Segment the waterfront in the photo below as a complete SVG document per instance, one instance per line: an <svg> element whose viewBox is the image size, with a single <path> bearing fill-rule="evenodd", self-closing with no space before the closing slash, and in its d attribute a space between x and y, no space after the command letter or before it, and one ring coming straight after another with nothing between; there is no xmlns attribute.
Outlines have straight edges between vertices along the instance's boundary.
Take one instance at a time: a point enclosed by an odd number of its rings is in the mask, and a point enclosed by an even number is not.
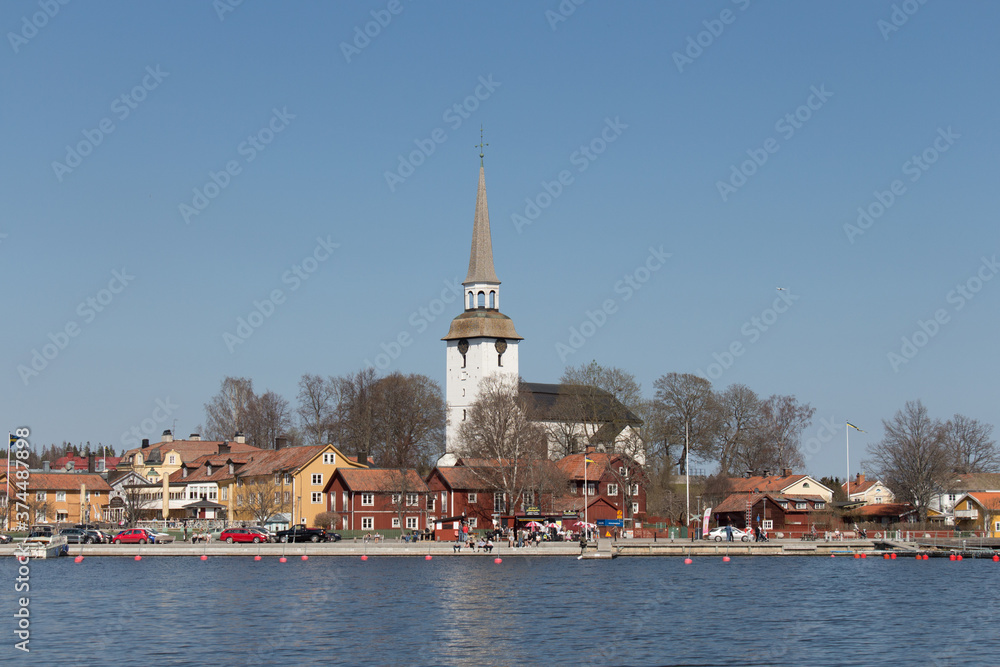
<svg viewBox="0 0 1000 667"><path fill-rule="evenodd" d="M333 558L291 559L213 558L206 561L184 558L89 558L77 565L72 559L31 562L31 662L38 664L194 664L459 664L512 665L516 664L863 665L889 661L922 664L994 664L989 652L998 638L991 592L1000 566L988 560L931 561L834 558L696 558L690 566L675 558L633 558L605 561L507 556L499 566L490 558ZM14 581L16 560L4 558L0 570L7 581ZM11 619L16 601L3 595L2 617ZM9 642L4 655L19 654Z"/></svg>

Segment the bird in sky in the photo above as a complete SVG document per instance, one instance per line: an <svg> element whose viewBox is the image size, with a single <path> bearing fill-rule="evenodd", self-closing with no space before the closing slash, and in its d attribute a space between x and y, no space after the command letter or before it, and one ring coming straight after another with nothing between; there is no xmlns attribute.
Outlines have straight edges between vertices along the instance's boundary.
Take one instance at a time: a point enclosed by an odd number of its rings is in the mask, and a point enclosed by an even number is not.
<svg viewBox="0 0 1000 667"><path fill-rule="evenodd" d="M779 291L787 291L787 289L782 287L777 287L776 289Z"/></svg>

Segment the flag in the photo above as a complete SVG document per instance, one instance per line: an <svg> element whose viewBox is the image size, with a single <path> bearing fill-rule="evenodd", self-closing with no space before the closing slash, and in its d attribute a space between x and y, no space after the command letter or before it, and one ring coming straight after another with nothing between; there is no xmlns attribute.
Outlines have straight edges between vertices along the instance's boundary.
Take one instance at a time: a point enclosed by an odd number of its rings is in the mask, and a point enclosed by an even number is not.
<svg viewBox="0 0 1000 667"><path fill-rule="evenodd" d="M596 462L590 459L585 456L585 463L592 464Z"/></svg>
<svg viewBox="0 0 1000 667"><path fill-rule="evenodd" d="M17 436L13 435L14 434L9 434L9 438L8 455L10 451L13 447L14 447L18 439Z"/></svg>
<svg viewBox="0 0 1000 667"><path fill-rule="evenodd" d="M865 431L854 425L849 422L846 422L847 426L848 426L857 430L860 432L865 432Z"/></svg>

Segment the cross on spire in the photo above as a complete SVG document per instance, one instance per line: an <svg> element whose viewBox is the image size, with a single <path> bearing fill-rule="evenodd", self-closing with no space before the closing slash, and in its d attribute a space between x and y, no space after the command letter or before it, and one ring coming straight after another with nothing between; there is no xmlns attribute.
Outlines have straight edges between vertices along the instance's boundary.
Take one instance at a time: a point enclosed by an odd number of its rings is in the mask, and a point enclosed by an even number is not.
<svg viewBox="0 0 1000 667"><path fill-rule="evenodd" d="M484 153L483 148L489 144L483 142L483 128L481 124L481 140L480 144L474 146L480 149L479 156L481 160L481 167L483 163Z"/></svg>

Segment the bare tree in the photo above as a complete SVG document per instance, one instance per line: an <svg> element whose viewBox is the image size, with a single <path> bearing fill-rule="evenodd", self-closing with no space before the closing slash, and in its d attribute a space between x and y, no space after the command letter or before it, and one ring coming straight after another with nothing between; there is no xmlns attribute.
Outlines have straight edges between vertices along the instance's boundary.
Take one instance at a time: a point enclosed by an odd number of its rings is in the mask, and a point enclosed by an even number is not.
<svg viewBox="0 0 1000 667"><path fill-rule="evenodd" d="M221 384L220 392L205 405L206 417L206 433L209 438L215 440L226 440L232 437L237 431L248 432L250 424L250 414L255 396L251 379L243 378L225 377Z"/></svg>
<svg viewBox="0 0 1000 667"><path fill-rule="evenodd" d="M273 448L277 437L287 435L292 426L292 418L288 401L273 391L269 390L259 396L252 396L248 418L248 426L246 430L249 442L255 446L264 449Z"/></svg>
<svg viewBox="0 0 1000 667"><path fill-rule="evenodd" d="M335 428L336 410L338 399L338 382L333 378L325 379L318 375L304 374L299 381L298 406L297 411L306 442L312 445L322 445L333 441L332 434Z"/></svg>
<svg viewBox="0 0 1000 667"><path fill-rule="evenodd" d="M991 436L994 426L956 413L953 418L944 424L944 437L951 470L958 473L989 473L1000 472L1000 451Z"/></svg>
<svg viewBox="0 0 1000 667"><path fill-rule="evenodd" d="M702 494L702 496L707 506L716 506L720 503L733 492L733 488L732 483L728 475L720 473L706 478Z"/></svg>
<svg viewBox="0 0 1000 667"><path fill-rule="evenodd" d="M561 448L567 453L579 452L581 439L585 448L587 444L599 445L609 450L617 449L623 442L620 436L629 427L635 433L642 422L635 413L642 401L640 385L632 374L614 367L604 367L593 361L588 365L577 367L567 367L560 381L562 390L553 411L559 416L561 424L552 432L556 434ZM642 439L631 437L630 447L634 450L643 446ZM641 461L645 461L645 452L629 451Z"/></svg>
<svg viewBox="0 0 1000 667"><path fill-rule="evenodd" d="M235 513L242 521L249 517L258 525L263 526L269 518L276 514L290 511L289 504L285 502L279 486L275 485L271 479L266 477L259 477L248 480L238 478L235 489L236 509Z"/></svg>
<svg viewBox="0 0 1000 667"><path fill-rule="evenodd" d="M121 486L118 495L121 499L123 512L122 519L127 527L135 527L138 521L154 517L158 506L155 491L161 488L160 486L136 481L132 483L127 483Z"/></svg>
<svg viewBox="0 0 1000 667"><path fill-rule="evenodd" d="M339 513L331 511L325 511L317 514L315 518L315 522L317 526L326 528L326 529L331 531L336 529L339 525L342 517Z"/></svg>
<svg viewBox="0 0 1000 667"><path fill-rule="evenodd" d="M804 466L804 460L800 448L801 434L810 426L815 409L808 404L800 404L794 396L773 395L760 404L760 427L758 441L758 446L770 451L772 455L766 464L769 469L800 468Z"/></svg>
<svg viewBox="0 0 1000 667"><path fill-rule="evenodd" d="M716 435L720 472L728 474L735 470L758 470L769 457L768 453L755 445L760 442L761 420L761 402L755 392L741 384L733 384L719 395L720 415L719 428Z"/></svg>
<svg viewBox="0 0 1000 667"><path fill-rule="evenodd" d="M920 522L926 521L928 505L933 494L944 486L948 476L949 454L945 446L945 429L939 420L931 419L924 405L919 401L908 401L902 410L898 411L891 420L883 420L884 436L882 440L869 448L870 461L863 463L866 468L875 471L900 501L912 503L918 508Z"/></svg>
<svg viewBox="0 0 1000 667"><path fill-rule="evenodd" d="M680 473L684 475L689 443L692 454L701 459L712 459L716 453L715 437L718 427L718 403L710 382L695 375L689 374L667 373L653 383L656 390L655 402L659 412L659 432L655 434L663 443L664 457L678 464Z"/></svg>
<svg viewBox="0 0 1000 667"><path fill-rule="evenodd" d="M427 468L431 458L443 451L445 430L445 405L439 385L425 375L394 373L377 381L375 388L375 397L377 408L375 412L375 456L380 466L395 468Z"/></svg>
<svg viewBox="0 0 1000 667"><path fill-rule="evenodd" d="M389 496L389 504L396 514L400 530L406 527L406 515L416 513L424 514L426 503L421 503L421 491L426 492L426 486L414 469L397 469L388 470L383 477L383 485L379 491Z"/></svg>
<svg viewBox="0 0 1000 667"><path fill-rule="evenodd" d="M542 429L531 421L526 400L519 391L519 380L503 374L497 374L483 379L480 384L478 397L469 410L468 419L459 426L460 455L464 458L475 459L477 464L469 468L483 483L483 487L504 494L504 513L511 514L517 501L533 488L532 469L547 459L545 435Z"/></svg>
<svg viewBox="0 0 1000 667"><path fill-rule="evenodd" d="M375 450L377 426L376 373L373 368L369 367L355 373L333 379L337 385L338 391L336 440L360 457L370 458Z"/></svg>

